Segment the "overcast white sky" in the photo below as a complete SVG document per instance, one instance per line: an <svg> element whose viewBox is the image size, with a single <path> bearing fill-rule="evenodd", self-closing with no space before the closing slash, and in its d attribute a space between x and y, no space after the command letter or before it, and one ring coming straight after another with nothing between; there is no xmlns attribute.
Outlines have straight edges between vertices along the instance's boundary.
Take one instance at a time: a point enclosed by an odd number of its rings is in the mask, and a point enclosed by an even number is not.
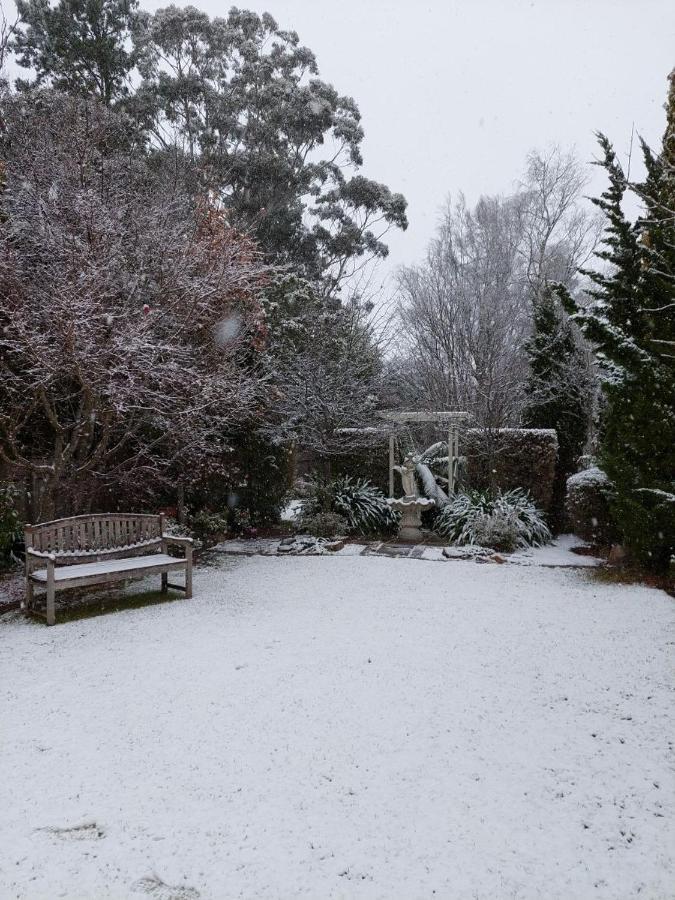
<svg viewBox="0 0 675 900"><path fill-rule="evenodd" d="M522 171L527 151L553 142L575 146L583 161L596 156L595 130L605 131L622 154L628 154L632 124L652 144L663 135L666 77L675 64L675 2L671 0L415 0L240 0L238 6L270 12L282 27L294 29L316 55L322 77L358 101L365 131L363 173L404 193L409 203L409 230L404 234L389 234L390 266L419 261L434 230L445 195L463 190L472 203L482 194L508 191ZM214 15L223 14L231 4L201 0L194 4ZM145 8L159 8L167 3L140 1ZM596 171L594 187L602 189L601 173Z"/></svg>
<svg viewBox="0 0 675 900"><path fill-rule="evenodd" d="M625 161L633 125L652 145L660 141L665 121L666 76L675 64L675 0L433 0L239 0L238 6L271 13L282 27L295 30L316 55L322 79L332 82L340 93L354 96L360 108L365 131L363 173L406 195L410 224L406 234L389 234L390 259L386 269L420 260L433 233L445 195L463 190L471 204L483 193L508 192L521 173L528 150L554 142L575 147L581 159L590 161L596 154L595 129L606 132ZM198 0L193 4L213 15L224 15L231 4L213 0ZM169 5L166 1L140 0L143 8L154 9ZM593 190L603 189L602 173L595 169Z"/></svg>

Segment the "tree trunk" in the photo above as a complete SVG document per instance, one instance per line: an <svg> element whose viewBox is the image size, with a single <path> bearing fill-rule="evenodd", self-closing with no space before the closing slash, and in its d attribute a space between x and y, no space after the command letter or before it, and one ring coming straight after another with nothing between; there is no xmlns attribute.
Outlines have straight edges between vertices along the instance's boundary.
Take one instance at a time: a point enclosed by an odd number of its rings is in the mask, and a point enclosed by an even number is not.
<svg viewBox="0 0 675 900"><path fill-rule="evenodd" d="M185 512L185 490L183 484L179 482L177 489L177 520L179 524L184 525L186 517Z"/></svg>

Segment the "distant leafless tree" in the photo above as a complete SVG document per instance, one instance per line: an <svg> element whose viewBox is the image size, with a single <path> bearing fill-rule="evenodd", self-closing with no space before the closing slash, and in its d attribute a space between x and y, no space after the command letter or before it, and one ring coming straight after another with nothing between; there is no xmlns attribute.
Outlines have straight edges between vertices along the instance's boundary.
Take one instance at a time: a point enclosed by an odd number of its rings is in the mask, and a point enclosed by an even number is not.
<svg viewBox="0 0 675 900"><path fill-rule="evenodd" d="M511 418L512 409L523 374L521 357L513 351L524 341L528 327L527 287L521 250L521 216L518 202L512 199L482 198L474 210L469 210L462 196L457 204L446 208L443 221L422 266L402 269L399 281L401 300L400 312L404 345L402 349L420 403L431 408L466 409L482 421L496 425Z"/></svg>
<svg viewBox="0 0 675 900"><path fill-rule="evenodd" d="M519 186L518 196L520 200L523 236L521 251L525 259L527 279L534 295L539 295L547 283L558 282L573 290L579 283L578 270L586 264L600 240L603 224L601 216L581 206L582 193L589 181L588 175L572 151L564 152L556 145L544 153L533 151L528 155L525 175Z"/></svg>
<svg viewBox="0 0 675 900"><path fill-rule="evenodd" d="M530 331L532 303L549 280L561 281L575 289L577 268L585 262L597 242L598 228L595 218L579 206L585 181L582 168L574 157L555 148L544 154L532 153L528 158L525 179L512 197L482 197L474 209L469 209L462 195L454 206L449 203L423 265L404 268L399 272L401 343L392 373L399 384L403 403L432 408L464 409L472 413L479 424L491 428L517 423L522 401L522 387L528 364L522 348Z"/></svg>
<svg viewBox="0 0 675 900"><path fill-rule="evenodd" d="M4 6L0 1L0 78L4 77L5 68L9 45L16 31L20 21L19 15L16 16L13 21L9 20L5 12Z"/></svg>

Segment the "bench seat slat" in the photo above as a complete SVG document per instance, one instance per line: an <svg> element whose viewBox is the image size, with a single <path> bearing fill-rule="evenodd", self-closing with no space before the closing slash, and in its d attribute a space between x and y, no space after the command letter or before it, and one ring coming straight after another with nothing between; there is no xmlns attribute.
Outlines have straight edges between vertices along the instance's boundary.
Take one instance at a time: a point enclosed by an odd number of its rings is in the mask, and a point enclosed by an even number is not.
<svg viewBox="0 0 675 900"><path fill-rule="evenodd" d="M107 577L118 575L123 578L128 577L134 572L142 573L156 568L167 569L177 569L184 568L186 564L185 559L170 556L166 554L151 554L146 556L99 561L55 568L54 577L56 584L66 581L78 581L82 579L93 577L100 579L104 582ZM45 584L47 580L47 569L37 569L30 574L31 580Z"/></svg>

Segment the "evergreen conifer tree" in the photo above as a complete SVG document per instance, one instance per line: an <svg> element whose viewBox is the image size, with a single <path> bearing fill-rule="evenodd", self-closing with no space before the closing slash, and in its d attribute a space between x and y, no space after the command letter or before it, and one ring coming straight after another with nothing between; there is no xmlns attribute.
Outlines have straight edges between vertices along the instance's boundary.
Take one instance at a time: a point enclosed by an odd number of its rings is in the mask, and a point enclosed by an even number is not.
<svg viewBox="0 0 675 900"><path fill-rule="evenodd" d="M17 0L17 9L21 18L12 46L22 67L34 69L36 85L49 85L68 93L98 96L107 106L128 93L128 76L135 63L134 51L129 48L132 27L139 0L59 0L54 6L47 0ZM24 88L30 86L20 79L16 85Z"/></svg>
<svg viewBox="0 0 675 900"><path fill-rule="evenodd" d="M667 126L661 151L657 156L642 143L647 176L641 184L630 184L607 138L599 136L610 186L596 202L607 219L603 251L597 255L609 264L606 272L587 272L594 284L589 307L579 308L561 287L557 291L587 337L595 346L607 402L603 419L601 437L601 464L615 485L614 521L632 555L652 570L666 571L675 548L675 77L673 72L667 109ZM626 218L621 203L629 190L642 201L642 212L634 223Z"/></svg>
<svg viewBox="0 0 675 900"><path fill-rule="evenodd" d="M593 382L584 350L567 315L551 290L546 289L534 304L533 333L526 346L530 370L525 387L526 400L523 415L523 425L533 428L554 428L558 435L559 446L557 471L553 494L552 525L556 530L562 526L566 477L575 471L578 458L582 453L587 438L593 398Z"/></svg>

